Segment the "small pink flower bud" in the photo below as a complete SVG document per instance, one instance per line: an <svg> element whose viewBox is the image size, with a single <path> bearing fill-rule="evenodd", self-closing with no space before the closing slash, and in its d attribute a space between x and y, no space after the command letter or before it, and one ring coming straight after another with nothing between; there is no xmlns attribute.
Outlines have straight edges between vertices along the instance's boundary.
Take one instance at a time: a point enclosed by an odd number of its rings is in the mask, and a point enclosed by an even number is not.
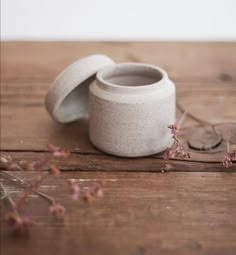
<svg viewBox="0 0 236 255"><path fill-rule="evenodd" d="M65 211L66 211L64 206L60 205L59 203L56 203L52 205L49 208L50 213L51 213L58 219L63 219L65 215Z"/></svg>

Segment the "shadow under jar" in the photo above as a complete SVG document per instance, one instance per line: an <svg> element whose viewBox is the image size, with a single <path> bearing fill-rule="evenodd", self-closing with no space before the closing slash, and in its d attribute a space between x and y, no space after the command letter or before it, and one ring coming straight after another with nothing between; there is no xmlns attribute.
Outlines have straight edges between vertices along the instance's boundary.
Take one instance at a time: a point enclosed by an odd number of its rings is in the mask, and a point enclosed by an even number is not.
<svg viewBox="0 0 236 255"><path fill-rule="evenodd" d="M155 154L165 150L171 141L171 134L167 126L171 124L175 123L175 87L172 81L169 80L166 72L156 66L136 63L113 64L97 72L96 82L90 85L89 98L89 134L91 142L98 148L110 154L126 157L137 157Z"/></svg>

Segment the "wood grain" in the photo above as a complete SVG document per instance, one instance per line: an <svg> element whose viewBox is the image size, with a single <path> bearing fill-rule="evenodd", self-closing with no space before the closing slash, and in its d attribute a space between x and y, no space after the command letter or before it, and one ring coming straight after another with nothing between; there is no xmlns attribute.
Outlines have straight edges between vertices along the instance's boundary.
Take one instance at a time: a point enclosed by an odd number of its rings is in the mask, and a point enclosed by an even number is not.
<svg viewBox="0 0 236 255"><path fill-rule="evenodd" d="M154 173L128 173L100 172L68 172L63 174L61 179L49 178L41 190L53 196L67 208L67 216L64 223L53 223L48 211L48 205L45 201L31 197L29 205L36 221L35 225L31 228L29 236L22 236L18 238L10 233L4 225L1 229L2 241L2 255L11 254L23 254L27 255L36 254L91 254L113 255L128 254L165 254L184 255L195 254L234 255L236 250L236 192L235 185L236 173L170 173L166 174ZM68 198L68 188L65 180L69 178L75 178L86 187L91 180L105 180L104 190L105 194L103 198L90 204L85 204L81 201L76 203ZM1 174L5 186L11 191L19 191L19 187ZM15 175L26 180L32 178L33 173L14 172Z"/></svg>
<svg viewBox="0 0 236 255"><path fill-rule="evenodd" d="M65 67L74 61L83 56L97 53L106 54L118 62L144 62L161 66L168 72L170 77L176 81L199 81L203 82L210 81L236 81L236 75L235 69L236 63L236 47L235 43L217 43L161 42L49 42L2 42L2 60L3 64L2 69L2 80L26 80L47 81L51 82Z"/></svg>
<svg viewBox="0 0 236 255"><path fill-rule="evenodd" d="M59 159L55 161L56 165L62 170L66 171L70 170L93 171L123 171L127 172L131 171L136 172L144 171L151 172L160 172L162 167L164 163L162 155L140 158L126 158L116 157L104 154L86 153L75 152L71 154L68 160ZM223 167L222 162L218 162L219 160L214 161L210 161L210 159L205 160L192 161L191 159L187 161L173 159L170 163L174 166L172 171L183 172L224 172L227 170ZM23 160L27 162L31 162L36 159L41 157L43 153L27 151L28 152L8 152L4 152L5 155L9 155L17 162ZM236 171L236 164L232 164L234 165L226 171L229 172ZM4 167L0 165L0 169L4 169Z"/></svg>

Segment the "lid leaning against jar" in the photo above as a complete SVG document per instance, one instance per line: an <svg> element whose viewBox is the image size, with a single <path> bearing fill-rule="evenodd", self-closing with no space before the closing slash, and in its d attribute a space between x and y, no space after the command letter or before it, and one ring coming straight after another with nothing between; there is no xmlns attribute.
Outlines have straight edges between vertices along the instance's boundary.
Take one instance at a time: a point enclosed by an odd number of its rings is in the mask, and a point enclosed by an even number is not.
<svg viewBox="0 0 236 255"><path fill-rule="evenodd" d="M60 73L59 75L51 85L46 96L45 101L45 106L52 118L58 122L63 123L68 123L79 119L87 114L88 102L88 96L89 86L95 79L95 74L104 67L108 65L114 64L114 61L110 58L104 55L91 55L80 59L73 63Z"/></svg>

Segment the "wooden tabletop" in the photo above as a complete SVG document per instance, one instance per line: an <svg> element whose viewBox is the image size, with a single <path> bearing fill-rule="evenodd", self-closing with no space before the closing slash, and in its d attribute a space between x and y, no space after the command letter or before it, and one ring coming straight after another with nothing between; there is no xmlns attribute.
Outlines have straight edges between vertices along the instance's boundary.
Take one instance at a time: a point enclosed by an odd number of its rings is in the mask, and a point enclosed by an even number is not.
<svg viewBox="0 0 236 255"><path fill-rule="evenodd" d="M32 196L28 205L35 222L30 228L28 235L16 236L5 224L1 224L1 255L22 254L26 255L51 254L119 255L124 254L134 255L153 254L213 254L236 255L236 163L229 169L224 168L221 163L227 148L225 140L216 141L215 137L210 134L212 126L225 129L225 123L236 122L236 43L131 42L1 42L1 153L12 157L16 161L24 160L29 161L39 157L45 153L47 144L51 143L69 149L72 153L68 160L57 159L56 164L63 172L61 178L47 178L40 190L51 195L67 208L65 222L54 222L48 212L48 204L36 196ZM188 115L182 126L181 138L191 155L189 160L173 160L174 170L163 174L159 171L163 163L162 155L133 159L114 157L103 153L92 146L88 138L88 119L83 119L69 125L61 125L54 122L45 111L43 103L49 85L62 69L80 57L96 53L106 54L118 62L144 62L160 66L167 71L170 77L176 83L178 108L177 119L186 111ZM66 179L77 178L85 186L95 180L104 181L104 197L91 203L69 200ZM1 180L8 191L21 191L20 187L1 172ZM36 174L31 171L10 171L16 176L28 181ZM236 147L236 130L231 128L231 149ZM211 149L201 150L207 140L210 144L216 142ZM12 195L17 198L17 192Z"/></svg>

